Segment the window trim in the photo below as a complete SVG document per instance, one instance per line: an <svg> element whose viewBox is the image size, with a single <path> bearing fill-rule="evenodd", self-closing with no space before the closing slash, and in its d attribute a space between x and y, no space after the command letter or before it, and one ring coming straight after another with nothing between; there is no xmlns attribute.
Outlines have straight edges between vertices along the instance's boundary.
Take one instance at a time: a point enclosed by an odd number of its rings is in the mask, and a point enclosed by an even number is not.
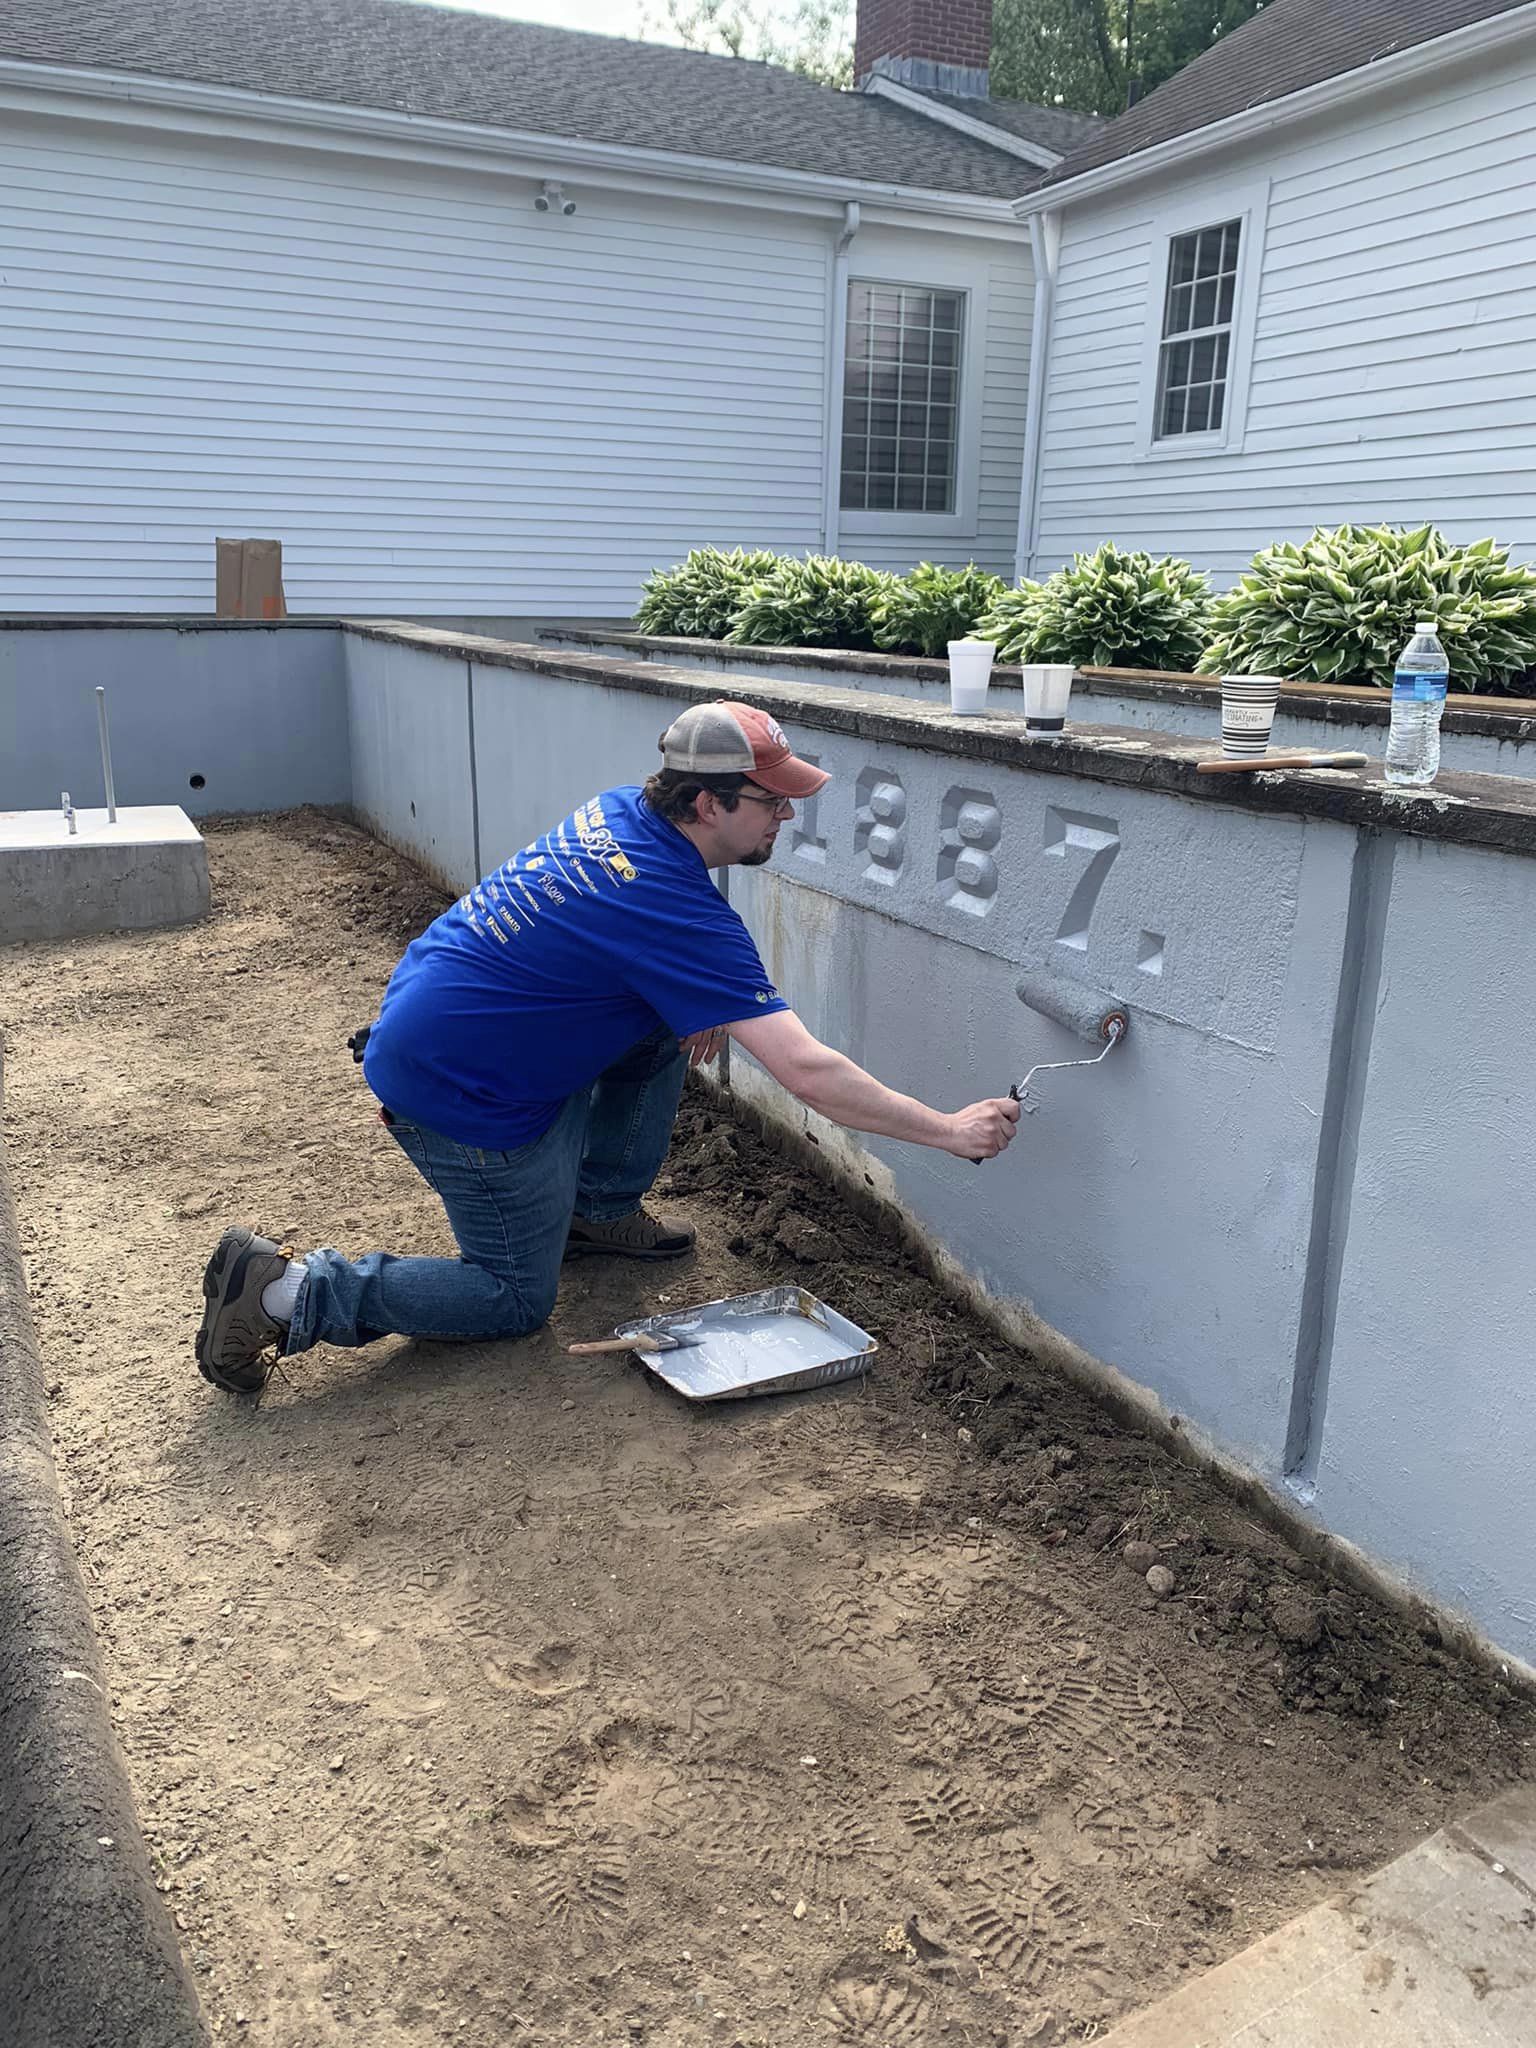
<svg viewBox="0 0 1536 2048"><path fill-rule="evenodd" d="M1135 452L1137 461L1178 461L1240 453L1244 443L1270 185L1268 178L1225 189L1214 188L1159 212L1148 225L1152 255L1144 316ZM1181 236L1234 221L1241 224L1223 422L1220 429L1164 438L1157 437L1157 398L1170 256L1173 242Z"/></svg>
<svg viewBox="0 0 1536 2048"><path fill-rule="evenodd" d="M923 260L898 267L875 262L849 267L848 293L857 285L949 292L961 298L962 343L959 352L960 387L956 418L954 510L948 513L839 509L839 536L932 536L935 540L976 539L979 525L979 456L981 405L988 312L988 291L985 277L970 269L965 275L945 274L946 264ZM840 496L847 352L845 340L830 411L830 428L836 435L838 488Z"/></svg>

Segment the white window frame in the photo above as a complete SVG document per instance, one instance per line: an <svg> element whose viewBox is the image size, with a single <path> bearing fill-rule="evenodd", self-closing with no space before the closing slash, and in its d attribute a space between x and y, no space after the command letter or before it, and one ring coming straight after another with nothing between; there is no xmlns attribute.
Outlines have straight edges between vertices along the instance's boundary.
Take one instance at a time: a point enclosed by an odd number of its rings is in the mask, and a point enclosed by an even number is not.
<svg viewBox="0 0 1536 2048"><path fill-rule="evenodd" d="M856 285L943 291L962 297L962 338L960 351L954 483L954 510L949 513L853 510L839 507L838 536L930 536L936 540L975 540L979 531L980 432L988 311L986 274L979 264L960 266L914 252L909 262L860 262L856 242L848 279L849 292ZM836 386L830 411L831 431L836 435L838 492L840 498L844 400L847 355L846 341L836 368Z"/></svg>
<svg viewBox="0 0 1536 2048"><path fill-rule="evenodd" d="M1151 261L1145 312L1135 451L1138 460L1175 461L1241 453L1245 433L1270 184L1266 178L1190 198L1160 211L1150 224ZM1223 420L1220 429L1159 438L1157 434L1158 394L1169 264L1173 242L1183 236L1234 221L1241 226L1229 346Z"/></svg>

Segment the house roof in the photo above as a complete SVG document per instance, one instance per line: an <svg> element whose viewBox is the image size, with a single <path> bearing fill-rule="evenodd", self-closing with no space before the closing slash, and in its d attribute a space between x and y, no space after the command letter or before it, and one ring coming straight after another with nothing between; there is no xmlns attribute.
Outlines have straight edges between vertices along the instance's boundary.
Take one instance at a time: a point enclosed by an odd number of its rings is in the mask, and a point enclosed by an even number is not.
<svg viewBox="0 0 1536 2048"><path fill-rule="evenodd" d="M1035 144L1058 155L1064 155L1081 146L1091 134L1105 126L1104 117L1061 108L1040 106L1021 101L971 97L923 88L921 96L980 122L996 127L1021 140Z"/></svg>
<svg viewBox="0 0 1536 2048"><path fill-rule="evenodd" d="M1074 148L1043 183L1054 185L1371 64L1389 56L1514 9L1525 0L1273 0L1126 113L1115 118Z"/></svg>
<svg viewBox="0 0 1536 2048"><path fill-rule="evenodd" d="M1014 156L870 94L838 92L771 65L395 0L35 0L0 0L0 59L156 77L588 141L970 196L1012 198L1035 183Z"/></svg>

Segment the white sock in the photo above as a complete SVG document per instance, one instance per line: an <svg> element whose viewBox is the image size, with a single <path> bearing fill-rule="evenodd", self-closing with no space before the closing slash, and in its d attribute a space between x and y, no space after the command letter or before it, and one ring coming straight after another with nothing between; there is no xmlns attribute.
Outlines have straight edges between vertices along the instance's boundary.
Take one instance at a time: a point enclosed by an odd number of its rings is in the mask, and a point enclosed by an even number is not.
<svg viewBox="0 0 1536 2048"><path fill-rule="evenodd" d="M307 1261L303 1258L294 1258L289 1260L282 1274L263 1289L261 1299L262 1310L274 1321L285 1323L291 1321L300 1290L307 1276Z"/></svg>

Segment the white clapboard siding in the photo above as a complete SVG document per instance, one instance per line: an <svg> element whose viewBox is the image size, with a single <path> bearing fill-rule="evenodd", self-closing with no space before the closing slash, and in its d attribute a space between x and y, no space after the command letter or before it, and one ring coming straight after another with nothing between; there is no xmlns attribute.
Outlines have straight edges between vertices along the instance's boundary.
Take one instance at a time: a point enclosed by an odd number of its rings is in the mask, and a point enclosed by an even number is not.
<svg viewBox="0 0 1536 2048"><path fill-rule="evenodd" d="M0 611L210 611L216 535L279 536L293 612L627 615L647 572L704 543L813 551L823 540L829 278L835 219L646 197L568 177L575 216L534 212L536 180L422 167L37 119L0 125ZM987 550L1001 563L1013 547L1029 320L1027 260L995 284L986 383L995 403L981 490ZM901 539L893 567L940 551L919 534ZM913 233L914 260L952 237ZM983 265L997 246L967 242Z"/></svg>
<svg viewBox="0 0 1536 2048"><path fill-rule="evenodd" d="M1536 86L1536 55L1490 68L1459 67L1409 96L1383 97L1188 172L1065 211L1045 412L1036 565L1043 571L1107 538L1184 556L1229 582L1260 546L1345 520L1440 525L1456 539L1494 533L1525 559L1536 553L1536 164L1531 118ZM1248 404L1241 451L1212 457L1136 457L1136 432L1150 275L1166 262L1156 223L1164 209L1210 198L1217 219L1225 193L1260 177L1271 181Z"/></svg>

